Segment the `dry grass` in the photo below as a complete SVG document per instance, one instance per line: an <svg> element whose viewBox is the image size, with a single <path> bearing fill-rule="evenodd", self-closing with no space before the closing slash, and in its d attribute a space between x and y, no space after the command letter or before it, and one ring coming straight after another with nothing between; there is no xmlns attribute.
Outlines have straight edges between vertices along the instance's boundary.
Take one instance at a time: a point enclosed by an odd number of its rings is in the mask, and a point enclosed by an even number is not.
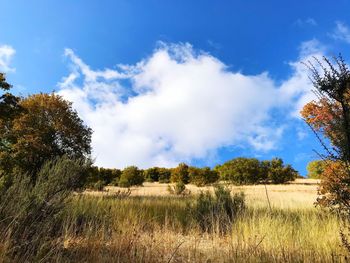
<svg viewBox="0 0 350 263"><path fill-rule="evenodd" d="M347 262L345 251L341 246L339 235L340 222L336 216L313 206L316 197L317 181L301 180L288 185L267 185L268 193L271 204L271 210L268 204L264 185L232 187L233 192L243 191L247 198L247 207L230 226L231 231L224 233L215 230L220 228L218 224L212 232L203 232L191 211L191 204L196 202L196 194L204 190L213 191L212 187L199 188L189 185L192 195L183 197L170 196L167 190L167 184L145 183L144 187L131 188L131 196L115 194L126 190L110 186L106 192L86 192L82 195L73 196L65 212L64 234L61 238L64 243L64 251L51 257L49 262L180 262Z"/></svg>
<svg viewBox="0 0 350 263"><path fill-rule="evenodd" d="M279 208L298 208L313 207L317 196L317 186L320 180L310 179L298 179L289 184L271 185L267 185L268 194L271 204L271 206ZM235 192L243 191L245 193L248 205L252 206L263 207L267 206L267 197L264 185L231 186L230 187L234 193ZM131 187L131 196L143 196L147 197L152 196L169 196L168 184L152 183L145 182L142 187ZM125 191L125 188L111 186L107 186L104 192L94 191L86 191L85 194L94 196L109 195L113 195L120 191ZM190 191L192 195L198 194L202 191L213 191L213 186L199 187L190 184L185 186Z"/></svg>
<svg viewBox="0 0 350 263"><path fill-rule="evenodd" d="M113 198L113 193L122 189L114 187L108 187L105 193L88 192L87 195L78 197L70 211L70 216L67 222L66 240L72 242L67 247L70 252L70 258L87 262L270 262L346 262L345 252L341 245L339 237L339 229L340 223L336 216L313 206L316 197L317 181L313 180L299 180L288 185L267 185L272 211L268 205L264 185L248 186L232 186L232 192L242 191L246 194L248 208L232 226L232 231L224 235L218 232L208 233L203 233L187 209L188 203L194 202L193 196L203 190L212 190L212 187L200 188L190 185L192 196L183 197L169 196L166 184L150 183L145 183L144 187L132 188L130 197L119 199ZM76 230L77 226L74 222L78 216L84 215L87 224L80 225L80 231Z"/></svg>

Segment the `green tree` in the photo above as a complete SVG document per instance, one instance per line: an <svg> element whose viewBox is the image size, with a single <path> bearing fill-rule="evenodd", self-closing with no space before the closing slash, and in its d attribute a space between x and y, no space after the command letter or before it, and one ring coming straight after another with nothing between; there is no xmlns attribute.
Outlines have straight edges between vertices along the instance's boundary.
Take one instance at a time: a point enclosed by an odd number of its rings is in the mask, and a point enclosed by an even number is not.
<svg viewBox="0 0 350 263"><path fill-rule="evenodd" d="M219 172L221 180L226 180L230 181L235 184L254 184L259 182L262 178L262 172L261 168L260 163L257 159L253 158L245 158L241 157L229 161L220 166L217 166L215 169Z"/></svg>
<svg viewBox="0 0 350 263"><path fill-rule="evenodd" d="M204 186L209 184L214 183L218 180L219 177L218 172L215 171L210 169L209 167L200 168L194 167L189 167L188 170L189 175L189 179L190 183L194 184L197 186Z"/></svg>
<svg viewBox="0 0 350 263"><path fill-rule="evenodd" d="M4 74L0 72L0 90L4 90L0 98L0 152L9 152L13 143L15 139L11 131L13 126L13 119L21 113L21 108L19 105L19 97L12 95L9 91L12 86L7 82ZM7 156L2 155L2 157L0 153L1 163L6 164L4 167L0 167L0 177L3 172L8 170L11 159Z"/></svg>
<svg viewBox="0 0 350 263"><path fill-rule="evenodd" d="M169 183L170 181L171 174L171 170L167 168L160 168L158 169L159 175L159 183Z"/></svg>
<svg viewBox="0 0 350 263"><path fill-rule="evenodd" d="M144 180L144 178L141 170L140 170L135 166L130 166L128 167L127 167L122 171L120 179L118 185L122 187L139 186L143 184Z"/></svg>
<svg viewBox="0 0 350 263"><path fill-rule="evenodd" d="M309 178L316 179L320 179L322 174L323 174L325 167L326 164L325 161L321 160L315 160L310 162L309 162L307 166L308 176Z"/></svg>
<svg viewBox="0 0 350 263"><path fill-rule="evenodd" d="M160 173L159 172L160 168L156 167L151 167L153 168L146 169L144 172L144 176L146 181L149 182L155 182L159 181L159 177Z"/></svg>
<svg viewBox="0 0 350 263"><path fill-rule="evenodd" d="M284 165L283 160L279 158L275 158L267 163L266 162L267 170L267 177L269 181L276 184L283 183L296 179L298 175L297 171L293 169L290 165Z"/></svg>

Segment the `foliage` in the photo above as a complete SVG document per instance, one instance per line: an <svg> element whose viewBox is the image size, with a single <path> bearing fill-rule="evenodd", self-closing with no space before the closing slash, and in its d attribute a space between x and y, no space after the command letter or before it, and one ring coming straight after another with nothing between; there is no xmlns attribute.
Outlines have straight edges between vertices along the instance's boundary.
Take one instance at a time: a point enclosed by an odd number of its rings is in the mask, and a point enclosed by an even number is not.
<svg viewBox="0 0 350 263"><path fill-rule="evenodd" d="M326 168L326 162L322 160L313 160L315 161L310 161L307 166L308 176L309 178L316 179L320 179L323 173L325 168Z"/></svg>
<svg viewBox="0 0 350 263"><path fill-rule="evenodd" d="M343 215L346 220L343 221L349 223L350 213L350 193L348 189L350 188L350 84L350 71L348 66L340 55L334 58L335 65L324 56L323 63L316 59L316 66L310 62L307 65L311 71L311 79L318 95L318 100L309 103L305 105L301 112L306 122L312 129L317 136L326 151L325 155L320 154L327 164L322 175L322 179L319 190L321 196L318 200L318 204L332 209ZM342 235L343 244L350 251L348 244L346 235ZM326 142L329 141L330 145Z"/></svg>
<svg viewBox="0 0 350 263"><path fill-rule="evenodd" d="M310 61L308 66L312 74L311 78L319 96L319 100L310 102L303 107L301 113L307 123L317 135L325 149L328 155L321 155L329 164L324 173L324 179L321 183L321 192L325 194L322 199L322 204L327 204L333 207L342 207L342 204L350 202L345 199L348 195L340 195L332 191L337 191L345 185L350 186L350 173L348 170L350 163L350 70L341 56L338 57L334 59L337 66L333 65L330 60L324 57L324 64L317 60L315 64L321 68L319 71ZM325 142L322 138L329 140L331 145L327 146ZM350 211L350 206L346 209ZM325 203L325 199L330 199L326 202Z"/></svg>
<svg viewBox="0 0 350 263"><path fill-rule="evenodd" d="M269 161L260 161L254 158L244 158L240 157L229 161L221 165L216 166L215 170L219 172L220 177L222 180L226 180L238 185L247 184L272 183L285 183L288 181L294 180L298 175L297 171L296 171L289 165L284 165L283 160L279 158L275 158Z"/></svg>
<svg viewBox="0 0 350 263"><path fill-rule="evenodd" d="M167 189L170 194L177 195L186 195L190 194L190 191L187 189L185 184L181 181L179 181L173 186L168 185L168 187Z"/></svg>
<svg viewBox="0 0 350 263"><path fill-rule="evenodd" d="M108 185L112 185L116 186L117 185L121 175L121 170L117 169L104 168L100 168L95 166L91 166L87 174L86 181L85 183L86 187L95 189L99 188L98 185L102 185L102 187Z"/></svg>
<svg viewBox="0 0 350 263"><path fill-rule="evenodd" d="M121 176L121 170L117 169L101 168L99 168L99 176L100 180L101 180L107 185L112 183L118 181Z"/></svg>
<svg viewBox="0 0 350 263"><path fill-rule="evenodd" d="M193 167L189 167L188 169L189 179L190 183L194 184L197 186L204 186L210 184L215 183L219 178L218 172L215 171L210 169L209 167L199 168Z"/></svg>
<svg viewBox="0 0 350 263"><path fill-rule="evenodd" d="M91 188L93 190L98 191L102 191L104 190L104 186L106 186L106 183L104 182L105 181L99 180L94 183L90 185L89 184L89 188Z"/></svg>
<svg viewBox="0 0 350 263"><path fill-rule="evenodd" d="M297 178L298 174L290 165L285 165L283 164L283 160L279 158L275 158L270 161L267 161L263 162L265 170L267 173L267 177L269 181L275 184L284 183L291 181Z"/></svg>
<svg viewBox="0 0 350 263"><path fill-rule="evenodd" d="M219 232L225 232L231 229L232 224L243 211L245 208L245 201L244 194L242 193L231 195L231 191L229 189L219 185L216 185L214 193L214 197L209 191L200 193L192 210L197 221L203 231L211 232L215 230Z"/></svg>
<svg viewBox="0 0 350 263"><path fill-rule="evenodd" d="M34 175L46 161L56 157L66 155L72 159L89 157L91 149L90 143L92 130L85 126L75 110L73 110L70 102L55 94L36 94L20 100L19 104L23 108L23 112L13 119L10 132L13 139L10 141L9 150L4 150L0 149L0 160L11 160L12 166L20 169L24 172ZM3 161L0 163L3 167L9 164Z"/></svg>
<svg viewBox="0 0 350 263"><path fill-rule="evenodd" d="M160 169L161 168L155 167L147 169L144 172L145 181L150 182L155 182L159 181Z"/></svg>
<svg viewBox="0 0 350 263"><path fill-rule="evenodd" d="M170 181L171 174L171 170L166 168L160 168L158 169L159 177L159 183L169 183Z"/></svg>
<svg viewBox="0 0 350 263"><path fill-rule="evenodd" d="M142 172L135 166L129 166L122 171L120 179L118 184L120 187L124 187L137 186L142 185L144 181L144 178Z"/></svg>
<svg viewBox="0 0 350 263"><path fill-rule="evenodd" d="M176 168L172 169L171 174L171 176L170 181L174 183L182 181L180 182L183 182L185 184L189 183L189 177L188 168L189 168L187 164L183 163L180 163Z"/></svg>
<svg viewBox="0 0 350 263"><path fill-rule="evenodd" d="M7 189L3 188L0 194L0 234L1 240L6 240L9 252L7 256L11 259L16 261L36 261L40 258L46 256L62 248L63 245L58 238L63 235L63 223L62 212L70 194L81 186L80 182L88 164L83 160L73 160L64 156L45 163L38 173L36 183L32 182L30 176L21 173L13 175L13 184Z"/></svg>
<svg viewBox="0 0 350 263"><path fill-rule="evenodd" d="M3 90L4 92L0 97L0 164L2 164L0 167L0 177L3 182L6 178L2 178L2 171L7 171L10 167L11 159L9 155L3 153L9 153L11 149L11 145L15 142L15 137L11 131L13 127L13 119L17 116L22 112L22 108L20 107L19 102L20 98L13 95L9 92L12 86L6 82L5 74L0 73L0 90Z"/></svg>
<svg viewBox="0 0 350 263"><path fill-rule="evenodd" d="M244 158L240 157L242 158L237 158L227 162L222 165L217 167L216 169L219 173L222 180L227 180L235 184L254 184L259 182L263 178L263 174L261 168L260 163L257 159L253 158Z"/></svg>

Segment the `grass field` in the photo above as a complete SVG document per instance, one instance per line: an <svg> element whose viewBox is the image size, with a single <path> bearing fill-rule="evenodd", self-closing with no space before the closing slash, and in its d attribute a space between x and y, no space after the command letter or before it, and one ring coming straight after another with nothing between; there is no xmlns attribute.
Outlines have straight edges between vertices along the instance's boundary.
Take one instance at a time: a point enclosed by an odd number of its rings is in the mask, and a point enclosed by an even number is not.
<svg viewBox="0 0 350 263"><path fill-rule="evenodd" d="M132 188L130 197L122 197L115 194L120 189L109 186L105 192L89 192L74 197L66 212L65 234L64 239L70 260L83 262L346 262L345 252L341 246L339 235L340 223L336 216L313 206L317 195L317 181L300 180L290 185L267 185L271 209L269 207L264 185L236 187L232 187L233 192L243 191L246 196L247 208L234 222L227 233L222 233L218 224L209 232L202 231L191 211L191 206L195 201L195 195L204 190L211 190L211 187L201 189L190 185L191 195L181 197L168 195L167 186L154 183L145 183L143 187Z"/></svg>

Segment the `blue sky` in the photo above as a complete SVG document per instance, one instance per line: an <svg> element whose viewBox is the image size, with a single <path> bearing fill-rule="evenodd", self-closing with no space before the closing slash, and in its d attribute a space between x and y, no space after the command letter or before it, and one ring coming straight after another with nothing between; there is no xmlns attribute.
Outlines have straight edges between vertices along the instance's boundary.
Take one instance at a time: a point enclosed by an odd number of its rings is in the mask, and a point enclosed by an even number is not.
<svg viewBox="0 0 350 263"><path fill-rule="evenodd" d="M298 64L313 55L325 55L342 53L349 62L350 28L350 1L340 0L335 5L328 1L159 1L106 1L53 1L49 0L33 1L1 0L0 69L7 72L8 80L14 84L14 91L23 95L40 92L50 92L54 90L72 101L82 118L94 129L96 134L93 138L94 154L98 165L124 167L132 162L140 166L162 165L171 166L182 160L197 165L214 165L237 156L249 156L266 159L278 156L304 174L307 162L317 157L313 150L320 150L318 142L297 115L300 104L313 97L308 91L311 87L302 75L308 73Z"/></svg>

